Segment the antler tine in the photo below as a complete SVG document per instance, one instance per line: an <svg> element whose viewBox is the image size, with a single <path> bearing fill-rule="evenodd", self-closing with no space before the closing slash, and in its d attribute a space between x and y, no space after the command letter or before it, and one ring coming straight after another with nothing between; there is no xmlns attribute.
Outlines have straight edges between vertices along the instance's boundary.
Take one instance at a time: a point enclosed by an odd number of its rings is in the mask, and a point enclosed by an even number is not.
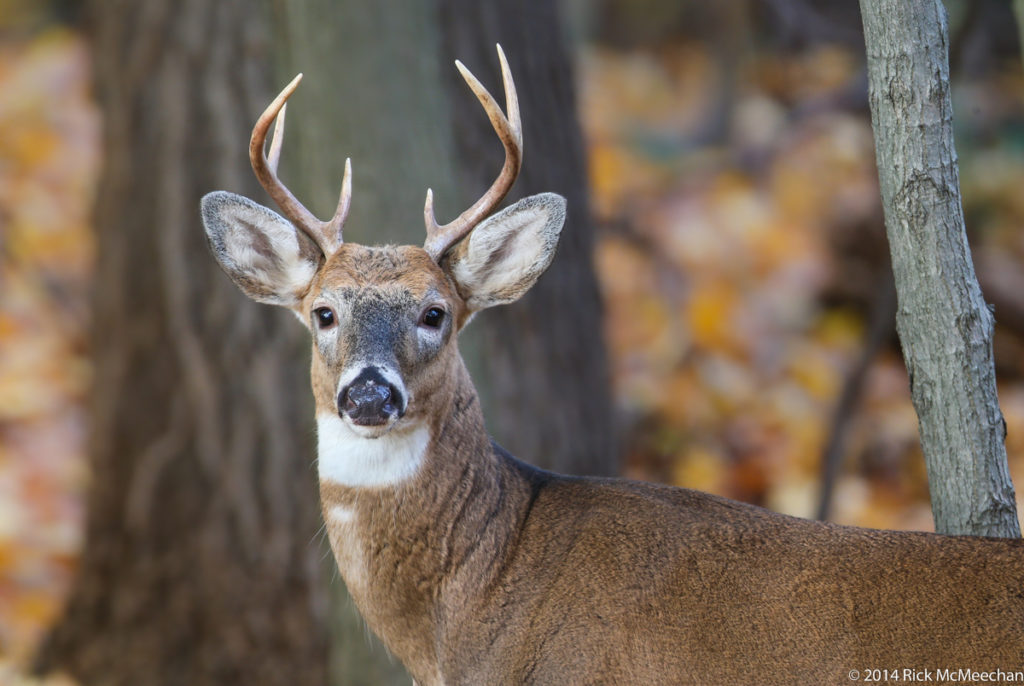
<svg viewBox="0 0 1024 686"><path fill-rule="evenodd" d="M342 187L335 213L331 220L324 224L323 233L331 240L335 241L336 245L340 245L343 241L342 237L343 227L349 211L351 200L351 162L350 158L346 158Z"/></svg>
<svg viewBox="0 0 1024 686"><path fill-rule="evenodd" d="M438 226L433 209L433 195L431 189L427 191L424 213L427 235L424 248L436 262L440 260L450 247L466 236L481 221L488 216L507 194L518 175L521 166L523 146L521 122L517 94L508 64L499 44L497 50L501 66L508 116L504 114L493 97L472 73L459 60L454 63L482 105L505 149L506 157L501 172L486 193L469 208L448 224Z"/></svg>
<svg viewBox="0 0 1024 686"><path fill-rule="evenodd" d="M283 144L286 106L286 102L296 89L302 78L301 72L283 89L258 118L251 135L249 150L251 165L259 182L279 207L286 218L311 239L326 256L334 253L342 242L342 227L347 216L351 195L351 166L347 160L339 204L334 216L329 222L323 222L302 205L277 176L277 169ZM264 151L265 141L271 122L276 122L268 156Z"/></svg>
<svg viewBox="0 0 1024 686"><path fill-rule="evenodd" d="M287 107L286 102L282 106L275 120L274 129L269 150L267 154L267 159L269 170L276 175L279 163L283 141L283 137L285 126Z"/></svg>

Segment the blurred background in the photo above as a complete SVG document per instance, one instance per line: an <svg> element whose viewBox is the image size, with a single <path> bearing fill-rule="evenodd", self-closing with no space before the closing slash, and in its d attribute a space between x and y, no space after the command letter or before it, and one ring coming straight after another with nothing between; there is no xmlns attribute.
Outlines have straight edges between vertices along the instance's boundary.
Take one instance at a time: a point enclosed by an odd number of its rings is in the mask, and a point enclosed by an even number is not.
<svg viewBox="0 0 1024 686"><path fill-rule="evenodd" d="M585 241L601 293L603 336L615 429L613 460L589 469L584 459L570 466L575 471L610 472L709 491L797 515L879 528L933 528L916 422L893 323L895 306L876 176L860 21L856 3L797 0L704 3L673 0L566 0L558 5L581 127L592 217ZM0 683L34 683L22 671L63 607L85 545L87 490L97 477L87 458L96 337L89 334L98 261L94 205L102 167L104 116L96 98L97 35L75 3L0 0ZM948 0L956 139L966 221L982 290L996 308L996 360L1012 475L1019 488L1024 479L1024 83L1017 24L1008 1ZM492 51L480 58L449 55L464 60L488 85L497 83ZM492 419L504 443L535 430ZM358 174L371 141L355 162L357 194L379 182ZM546 157L535 145L527 132L526 170ZM499 408L504 390L497 373L486 403ZM587 347L600 332L577 330L574 346ZM419 213L419 198L408 200L410 217Z"/></svg>

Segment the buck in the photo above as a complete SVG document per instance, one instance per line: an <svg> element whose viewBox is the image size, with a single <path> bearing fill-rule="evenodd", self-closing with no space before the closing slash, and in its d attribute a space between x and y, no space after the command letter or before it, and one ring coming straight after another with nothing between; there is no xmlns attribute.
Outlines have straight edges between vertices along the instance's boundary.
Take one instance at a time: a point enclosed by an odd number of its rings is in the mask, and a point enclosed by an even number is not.
<svg viewBox="0 0 1024 686"><path fill-rule="evenodd" d="M324 520L337 565L363 618L419 684L825 684L861 677L881 682L963 669L1024 680L1024 548L1021 541L868 530L797 519L692 490L617 479L575 478L539 470L512 457L488 437L476 392L457 349L456 336L478 310L516 300L538 279L552 259L565 214L564 199L549 193L528 197L492 215L517 176L523 154L520 115L512 76L499 46L507 116L478 80L456 61L505 147L505 165L487 193L450 224L438 225L427 191L425 245L372 247L342 242L342 231L351 198L351 166L347 160L338 207L331 221L321 222L279 181L276 170L283 138L285 106L301 75L276 97L254 126L249 150L254 172L285 217L244 197L219 191L202 198L202 215L212 252L232 280L251 298L291 309L313 334L311 378L316 407L319 481ZM263 148L269 127L277 119L269 153Z"/></svg>

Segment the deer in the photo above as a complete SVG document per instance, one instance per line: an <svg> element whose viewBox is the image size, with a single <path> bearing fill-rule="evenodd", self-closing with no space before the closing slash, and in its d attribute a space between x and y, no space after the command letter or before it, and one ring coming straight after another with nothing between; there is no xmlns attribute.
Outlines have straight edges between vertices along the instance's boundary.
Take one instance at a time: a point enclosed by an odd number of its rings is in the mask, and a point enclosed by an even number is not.
<svg viewBox="0 0 1024 686"><path fill-rule="evenodd" d="M481 104L505 150L504 166L486 193L450 223L438 225L428 189L424 211L426 237L423 246L366 246L342 241L351 198L351 160L347 160L336 212L325 222L306 209L277 177L287 100L299 84L301 73L273 100L254 125L249 148L252 170L284 216L240 195L218 190L201 199L201 214L211 252L229 277L250 299L287 308L309 329L312 340L311 383L316 409L318 478L323 517L337 567L364 621L419 684L826 684L862 679L879 682L957 676L957 669L1024 679L1024 546L1023 541L864 529L796 518L698 491L625 479L564 476L536 468L510 455L490 438L472 380L458 350L457 335L479 310L515 301L535 283L553 259L567 207L561 195L541 192L497 211L523 164L522 127L516 90L505 55L498 47L506 110L458 60L456 66ZM276 122L268 153L264 145L272 121Z"/></svg>

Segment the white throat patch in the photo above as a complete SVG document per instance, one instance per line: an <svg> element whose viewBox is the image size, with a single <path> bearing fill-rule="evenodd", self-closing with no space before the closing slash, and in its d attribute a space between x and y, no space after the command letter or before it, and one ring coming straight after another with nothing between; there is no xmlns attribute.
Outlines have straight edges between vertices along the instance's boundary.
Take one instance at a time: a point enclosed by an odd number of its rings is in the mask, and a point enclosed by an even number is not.
<svg viewBox="0 0 1024 686"><path fill-rule="evenodd" d="M392 431L378 438L369 438L357 435L339 416L331 414L317 415L318 439L318 471L320 480L351 487L383 487L396 485L412 477L422 464L430 438L428 426L422 425L400 432Z"/></svg>

